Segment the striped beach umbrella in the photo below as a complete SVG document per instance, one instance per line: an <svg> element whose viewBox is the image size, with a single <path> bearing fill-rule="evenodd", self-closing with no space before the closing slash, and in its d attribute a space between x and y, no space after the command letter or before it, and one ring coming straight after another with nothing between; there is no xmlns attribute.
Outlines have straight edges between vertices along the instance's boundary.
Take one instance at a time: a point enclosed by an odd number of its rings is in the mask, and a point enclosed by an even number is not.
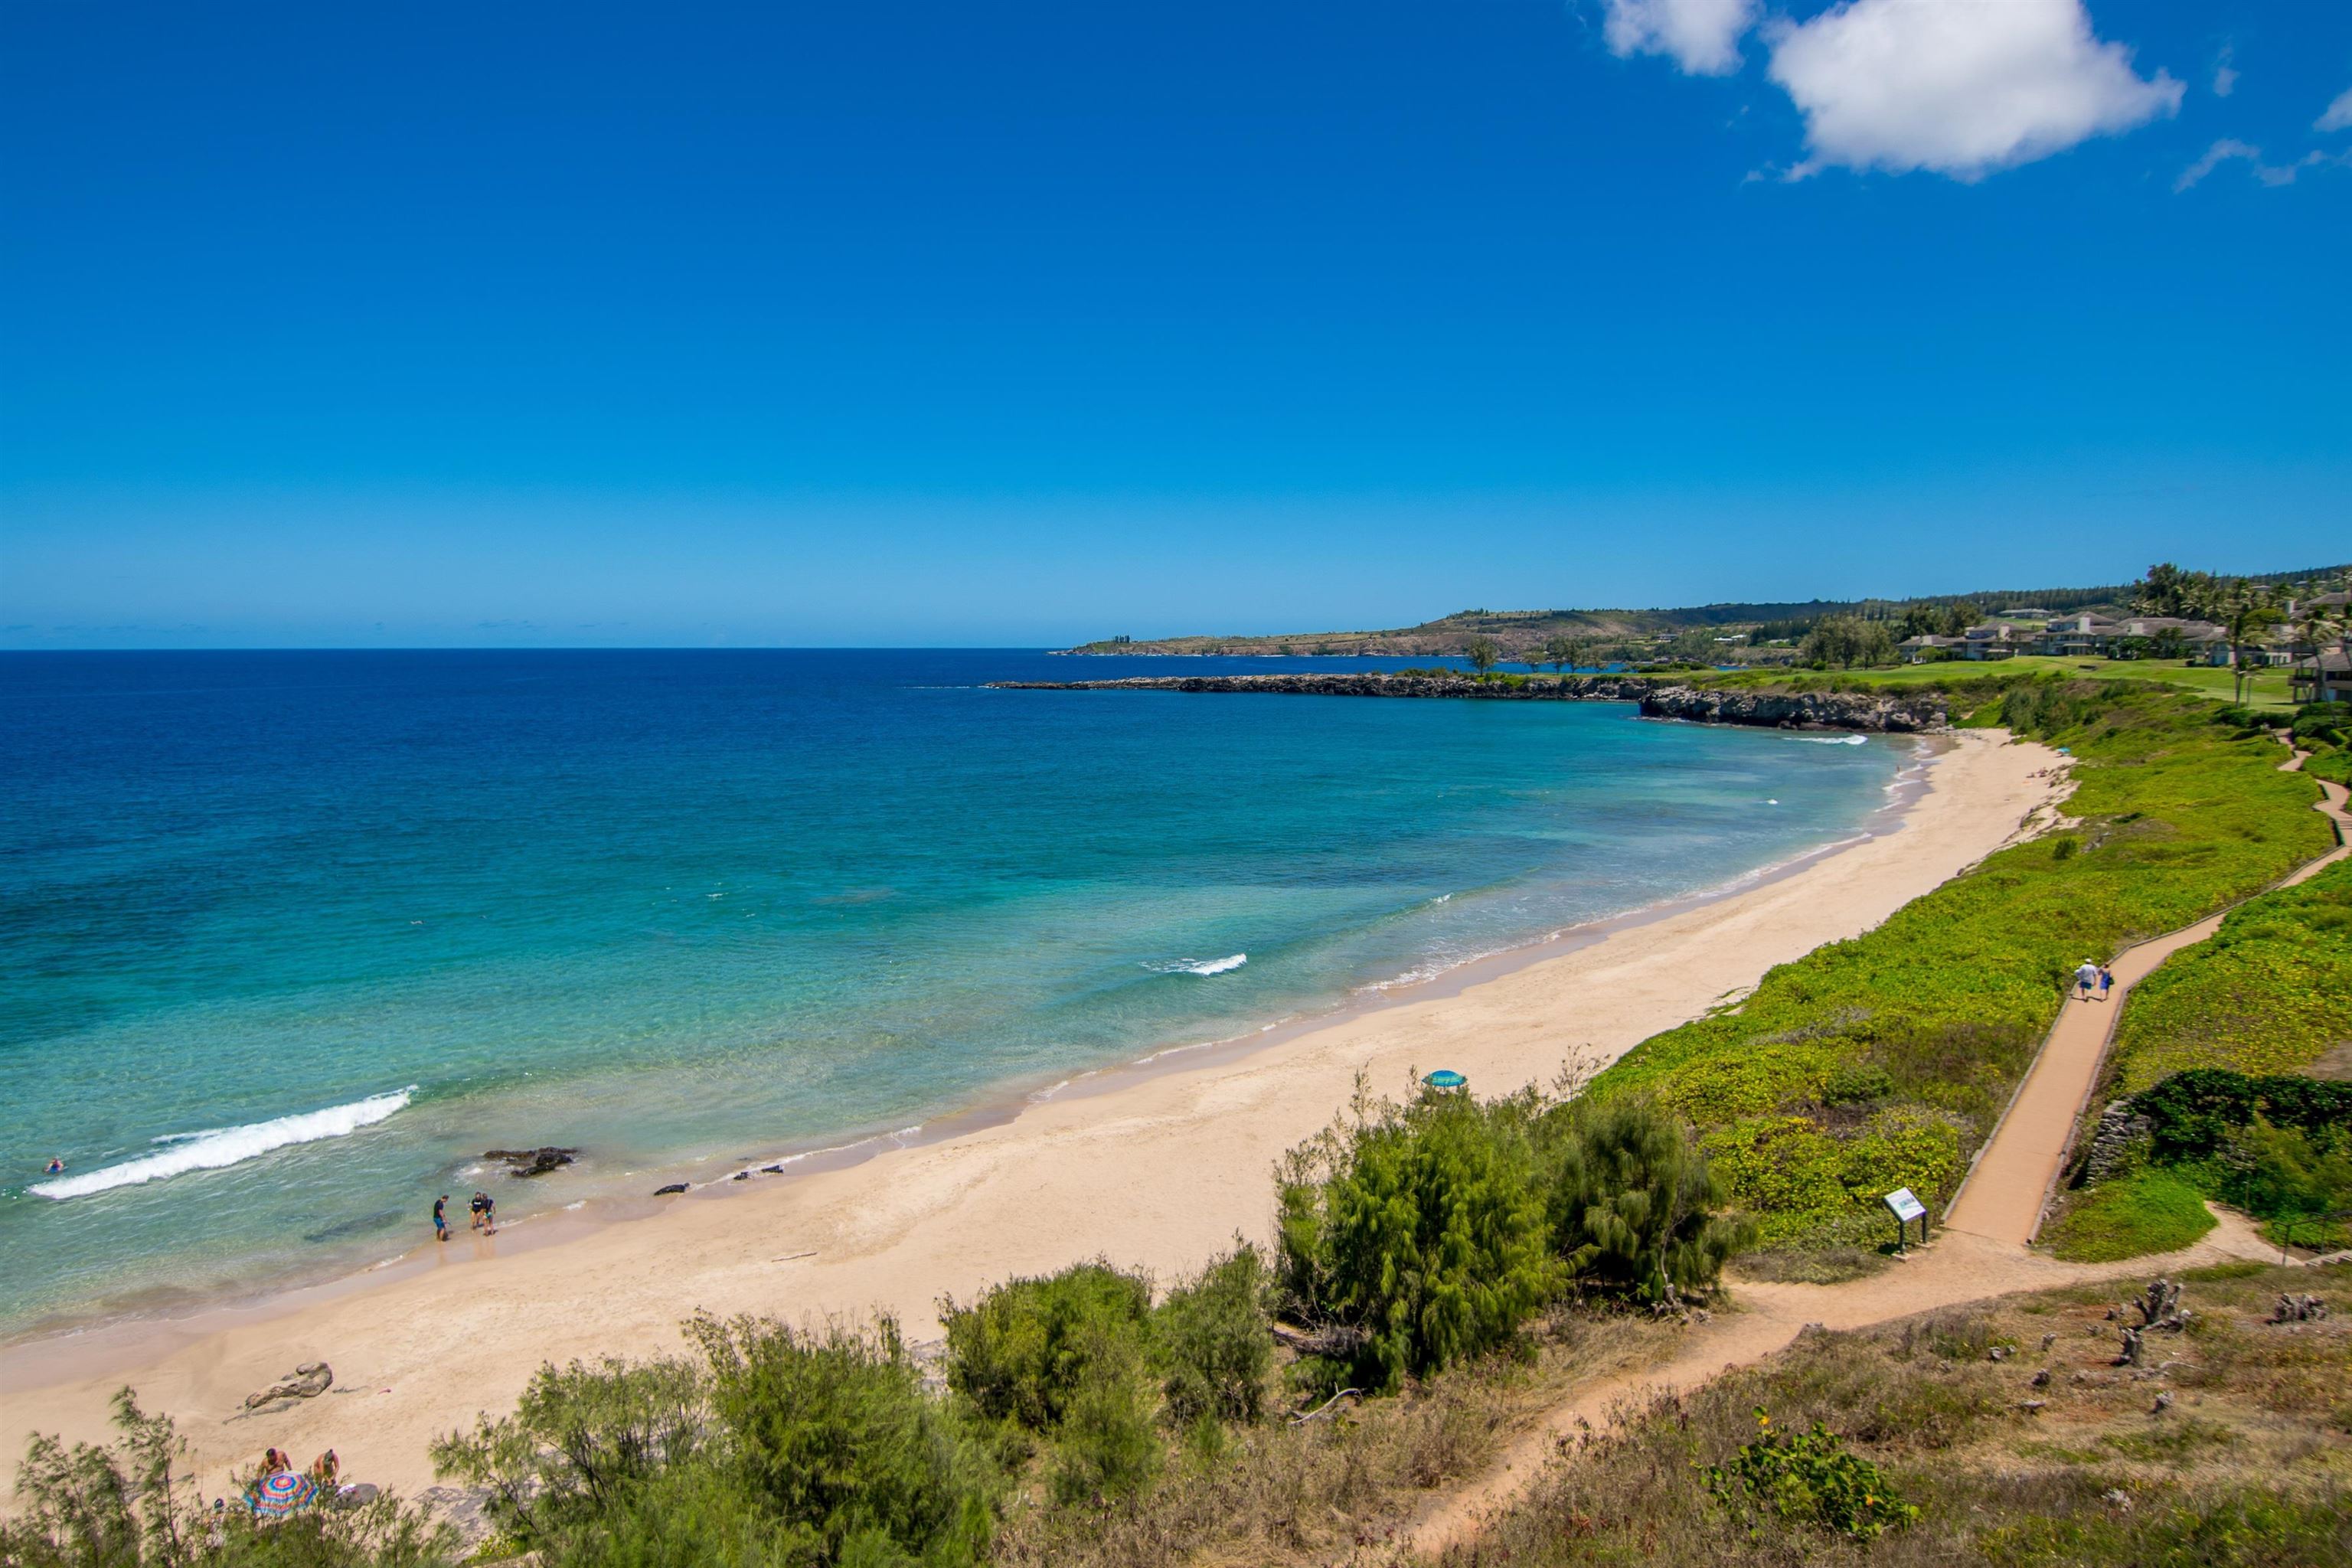
<svg viewBox="0 0 2352 1568"><path fill-rule="evenodd" d="M289 1470L280 1470L261 1480L253 1497L253 1508L257 1517L264 1519L281 1519L314 1503L318 1497L318 1486L310 1477Z"/></svg>

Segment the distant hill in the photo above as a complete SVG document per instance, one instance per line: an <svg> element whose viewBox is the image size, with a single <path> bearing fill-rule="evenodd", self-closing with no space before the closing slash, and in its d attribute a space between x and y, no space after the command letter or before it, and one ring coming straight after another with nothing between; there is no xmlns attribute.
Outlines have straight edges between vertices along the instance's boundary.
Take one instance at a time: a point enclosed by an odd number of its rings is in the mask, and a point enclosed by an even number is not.
<svg viewBox="0 0 2352 1568"><path fill-rule="evenodd" d="M1794 642L1815 622L1830 615L1898 619L1909 611L1962 605L1987 616L2015 610L2046 611L2053 614L2127 609L2138 584L2131 583L2093 586L1991 590L1957 595L1838 601L1726 603L1672 608L1633 609L1464 610L1409 627L1225 636L1195 635L1148 639L1112 637L1088 642L1063 651L1077 654L1432 657L1458 654L1475 637L1492 639L1509 661L1538 652L1553 637L1578 637L1601 645L1647 644L1689 656L1709 647ZM2251 574L2248 581L2269 584L2336 580L2352 569L2341 565Z"/></svg>

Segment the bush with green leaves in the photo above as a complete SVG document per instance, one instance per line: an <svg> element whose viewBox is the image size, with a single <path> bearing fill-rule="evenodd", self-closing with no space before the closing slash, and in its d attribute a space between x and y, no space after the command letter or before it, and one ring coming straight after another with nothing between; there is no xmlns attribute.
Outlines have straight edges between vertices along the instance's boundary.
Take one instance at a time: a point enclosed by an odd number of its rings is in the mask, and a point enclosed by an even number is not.
<svg viewBox="0 0 2352 1568"><path fill-rule="evenodd" d="M1382 1389L1502 1345L1517 1336L1522 1321L1560 1291L1568 1273L1550 1246L1551 1227L1526 1107L1517 1101L1485 1107L1465 1094L1431 1091L1405 1103L1372 1100L1360 1092L1349 1114L1287 1156L1279 1174L1277 1268L1281 1285L1297 1310L1312 1321L1353 1331L1360 1347L1347 1373Z"/></svg>
<svg viewBox="0 0 2352 1568"><path fill-rule="evenodd" d="M454 1534L387 1494L357 1508L314 1508L264 1525L236 1499L218 1509L206 1505L184 1467L186 1447L169 1416L144 1413L127 1386L114 1398L113 1423L121 1435L112 1445L65 1444L53 1436L35 1436L17 1475L17 1516L0 1522L0 1563L14 1568L444 1568L460 1555Z"/></svg>
<svg viewBox="0 0 2352 1568"><path fill-rule="evenodd" d="M1051 1276L1018 1279L990 1288L968 1306L943 1297L940 1313L946 1329L948 1383L983 1419L1012 1422L1034 1433L1057 1427L1094 1363L1113 1357L1125 1366L1136 1363L1150 1316L1151 1289L1150 1279L1097 1261L1073 1266Z"/></svg>
<svg viewBox="0 0 2352 1568"><path fill-rule="evenodd" d="M440 1438L432 1454L442 1476L490 1489L492 1517L508 1534L554 1562L591 1568L709 1563L727 1568L961 1568L977 1561L990 1536L1003 1481L948 1407L929 1394L891 1319L860 1330L839 1324L803 1331L765 1320L696 1318L687 1329L698 1358L541 1369L511 1415Z"/></svg>
<svg viewBox="0 0 2352 1568"><path fill-rule="evenodd" d="M1818 1422L1795 1438L1775 1430L1769 1415L1760 1405L1754 1412L1761 1433L1756 1440L1741 1447L1727 1464L1706 1467L1703 1473L1709 1494L1730 1513L1748 1520L1751 1536L1764 1519L1811 1527L1853 1540L1867 1541L1917 1521L1919 1508L1902 1500L1878 1465L1847 1450L1841 1439Z"/></svg>
<svg viewBox="0 0 2352 1568"><path fill-rule="evenodd" d="M1274 1279L1264 1256L1255 1245L1242 1240L1232 1251L1212 1261L1195 1279L1171 1290L1150 1317L1151 1360L1160 1375L1168 1420L1181 1428L1204 1420L1253 1425L1265 1414L1274 1358L1270 1308Z"/></svg>
<svg viewBox="0 0 2352 1568"><path fill-rule="evenodd" d="M1749 1226L1717 1212L1723 1204L1722 1184L1683 1122L1643 1096L1596 1102L1574 1100L1546 1112L1538 1126L1546 1163L1546 1195L1556 1249L1580 1289L1627 1296L1645 1303L1671 1302L1681 1293L1705 1293L1717 1286L1725 1259L1749 1241Z"/></svg>

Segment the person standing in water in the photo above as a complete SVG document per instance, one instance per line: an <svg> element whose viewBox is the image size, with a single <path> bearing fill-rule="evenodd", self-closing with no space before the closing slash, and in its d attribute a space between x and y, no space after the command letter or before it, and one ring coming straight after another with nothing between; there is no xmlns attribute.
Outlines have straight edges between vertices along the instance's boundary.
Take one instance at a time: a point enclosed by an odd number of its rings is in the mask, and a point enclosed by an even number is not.
<svg viewBox="0 0 2352 1568"><path fill-rule="evenodd" d="M445 1242L448 1239L450 1234L446 1219L446 1210L448 1200L447 1194L441 1194L435 1202L432 1212L432 1220L437 1241Z"/></svg>

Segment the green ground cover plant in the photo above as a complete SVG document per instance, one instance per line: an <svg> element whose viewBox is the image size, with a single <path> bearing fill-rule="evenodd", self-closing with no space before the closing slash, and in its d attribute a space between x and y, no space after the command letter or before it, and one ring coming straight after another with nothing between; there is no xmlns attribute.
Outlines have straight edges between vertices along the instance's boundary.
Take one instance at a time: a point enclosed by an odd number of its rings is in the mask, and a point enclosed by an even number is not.
<svg viewBox="0 0 2352 1568"><path fill-rule="evenodd" d="M2284 753L2263 733L2210 722L2211 704L2148 681L1970 677L1949 687L1954 705L2073 752L2077 786L2066 808L2078 824L2061 837L2013 846L1898 911L1876 930L1772 970L1743 1002L1645 1041L1595 1079L1593 1095L1647 1094L1701 1129L1701 1144L1733 1203L1752 1212L1767 1245L1848 1243L1882 1231L1881 1194L1906 1184L1934 1206L1948 1198L2060 1006L2072 968L2252 895L2331 841L2309 780L2277 771Z"/></svg>
<svg viewBox="0 0 2352 1568"><path fill-rule="evenodd" d="M2256 1075L2292 1072L2352 1038L2352 861L2346 860L2298 886L2265 894L2231 913L2212 939L2175 955L2133 989L2119 1023L2113 1057L2116 1086L2126 1093L2137 1092L2175 1073L2204 1066Z"/></svg>

